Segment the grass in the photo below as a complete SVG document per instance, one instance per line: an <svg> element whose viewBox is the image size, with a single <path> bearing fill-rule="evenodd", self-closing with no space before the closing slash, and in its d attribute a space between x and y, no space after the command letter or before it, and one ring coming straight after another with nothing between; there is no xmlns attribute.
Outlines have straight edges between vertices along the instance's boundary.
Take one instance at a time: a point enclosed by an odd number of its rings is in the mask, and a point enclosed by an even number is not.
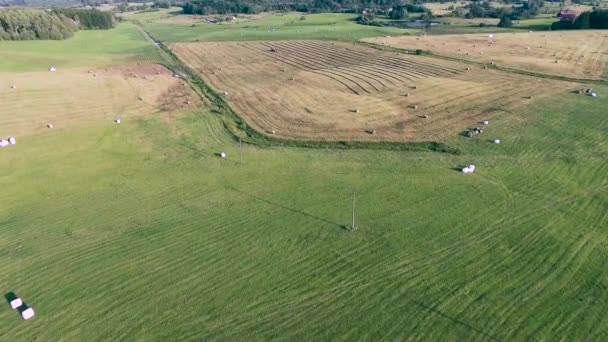
<svg viewBox="0 0 608 342"><path fill-rule="evenodd" d="M608 280L604 275L607 253L608 121L604 118L608 97L594 98L570 94L555 96L492 120L482 137L470 139L454 136L446 141L463 152L459 155L422 152L318 149L244 145L242 166L238 164L239 147L223 127L224 114L211 107L169 116L159 113L124 121L121 125L92 120L70 128L49 130L18 138L18 145L0 149L0 188L3 196L0 211L0 283L5 293L13 291L36 309L36 317L27 323L7 307L0 311L0 338L7 341L174 340L525 340L604 340L608 335L605 308L608 303ZM351 191L357 190L357 231L349 231ZM457 166L475 162L478 171L467 176L457 171ZM63 58L74 56L71 65L81 65L84 51L68 50ZM108 63L121 62L132 48L127 46ZM0 110L0 122L10 120L10 113ZM608 94L608 87L597 86L599 94ZM214 154L227 151L226 161ZM501 146L487 142L500 137Z"/></svg>
<svg viewBox="0 0 608 342"><path fill-rule="evenodd" d="M486 138L501 137L504 145L491 145L484 138L471 140L455 137L453 142L467 152L461 156L357 150L347 151L244 147L244 166L238 166L238 146L225 136L217 117L205 111L186 114L168 123L160 115L116 125L102 123L22 139L17 146L1 150L3 205L0 210L1 282L36 308L37 318L27 324L7 308L0 313L0 335L10 340L65 340L268 339L347 339L350 335L362 339L444 338L509 339L605 336L606 279L599 276L606 259L606 182L608 146L603 136L607 121L598 122L607 100L572 95L530 108L527 112L492 121ZM343 228L350 223L350 191L358 193L358 230L350 233ZM479 167L477 173L465 176L452 168L472 161ZM215 157L217 151L227 151L228 161Z"/></svg>
<svg viewBox="0 0 608 342"><path fill-rule="evenodd" d="M114 29L106 31L79 31L70 39L63 41L0 41L0 72L15 72L48 70L51 65L58 68L92 66L125 63L131 61L156 60L156 47L141 38L141 33L137 27L130 23L123 23Z"/></svg>
<svg viewBox="0 0 608 342"><path fill-rule="evenodd" d="M216 24L208 24L203 22L182 24L155 21L143 22L144 28L157 38L163 42L198 41L233 41L266 40L315 39L342 40L355 40L366 37L409 34L417 32L413 29L404 29L358 25L353 20L356 16L352 14L326 14L304 15L305 20L300 20L302 13L291 13L289 14L267 14L247 20L240 20L236 22L227 22ZM132 20L138 20L136 16L131 16Z"/></svg>

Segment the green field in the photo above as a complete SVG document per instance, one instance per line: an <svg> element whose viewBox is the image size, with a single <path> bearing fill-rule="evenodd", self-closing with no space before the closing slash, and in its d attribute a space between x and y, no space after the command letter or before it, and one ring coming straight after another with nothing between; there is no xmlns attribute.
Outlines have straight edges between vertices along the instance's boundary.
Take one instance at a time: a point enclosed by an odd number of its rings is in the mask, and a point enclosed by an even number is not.
<svg viewBox="0 0 608 342"><path fill-rule="evenodd" d="M73 38L65 41L0 41L0 72L31 71L44 70L52 66L59 68L117 64L134 61L148 60L150 56L154 56L157 48L142 38L141 33L135 24L126 23L113 30L107 31L78 31Z"/></svg>
<svg viewBox="0 0 608 342"><path fill-rule="evenodd" d="M208 24L201 19L194 23L186 23L158 22L156 17L151 17L143 12L140 19L138 14L127 17L131 20L138 20L142 22L146 30L150 32L155 38L165 42L190 41L262 40L316 39L343 40L356 40L361 38L378 36L412 34L418 31L414 29L403 29L384 27L367 26L357 24L352 20L357 16L352 14L328 14L304 15L300 13L278 14L264 14L259 18L238 20L234 22L224 22L216 24ZM302 16L306 20L299 20Z"/></svg>
<svg viewBox="0 0 608 342"><path fill-rule="evenodd" d="M14 291L37 310L34 320L24 321L6 306L0 312L0 340L6 341L293 340L605 340L608 336L608 278L603 270L608 259L608 183L607 98L558 93L554 97L534 103L521 112L504 114L491 121L483 136L471 139L455 136L446 141L461 154L243 146L241 166L238 145L225 130L223 113L213 103L194 111L171 114L155 113L117 125L104 121L88 121L79 126L18 137L17 145L0 149L0 188L3 196L0 208L0 282L4 292ZM121 64L137 55L148 61L155 53L143 53L150 44L128 24L107 33L125 44L79 44L83 34L64 42L12 43L11 53L27 53L15 46L38 46L67 68L95 63ZM34 68L36 60L20 60L18 55L0 65L17 73ZM350 230L352 191L357 191L357 230ZM1 128L14 114L0 109L0 136L11 134ZM471 163L478 165L475 174L461 174L459 166ZM597 86L598 94L608 94L608 87ZM221 150L227 152L227 160L216 156ZM503 140L499 146L489 142L496 138Z"/></svg>

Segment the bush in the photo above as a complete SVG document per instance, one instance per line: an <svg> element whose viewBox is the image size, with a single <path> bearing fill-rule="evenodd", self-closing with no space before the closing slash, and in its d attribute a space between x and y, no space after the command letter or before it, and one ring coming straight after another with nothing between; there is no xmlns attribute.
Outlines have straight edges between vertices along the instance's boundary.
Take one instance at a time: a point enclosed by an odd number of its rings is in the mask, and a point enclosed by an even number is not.
<svg viewBox="0 0 608 342"><path fill-rule="evenodd" d="M416 51L415 49L415 54L417 55L421 55L423 54L423 50L419 49L417 49Z"/></svg>

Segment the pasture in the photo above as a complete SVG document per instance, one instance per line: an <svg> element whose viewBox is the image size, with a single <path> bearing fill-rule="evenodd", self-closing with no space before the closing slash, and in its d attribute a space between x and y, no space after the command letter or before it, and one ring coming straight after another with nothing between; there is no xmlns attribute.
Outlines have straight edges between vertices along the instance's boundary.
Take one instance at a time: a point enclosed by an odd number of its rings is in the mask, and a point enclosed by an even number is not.
<svg viewBox="0 0 608 342"><path fill-rule="evenodd" d="M301 13L267 13L259 15L247 16L234 21L211 24L206 22L207 17L196 16L174 15L166 16L160 19L155 17L151 19L139 18L139 14L135 14L129 17L130 20L141 21L145 29L157 39L164 42L205 41L231 41L313 39L320 40L339 40L352 41L366 37L409 34L416 33L416 29L405 29L359 25L354 22L356 14L339 14L331 13L323 14L305 15Z"/></svg>
<svg viewBox="0 0 608 342"><path fill-rule="evenodd" d="M175 52L219 93L226 93L225 99L250 125L263 132L285 138L324 140L407 141L426 141L441 140L454 135L481 120L494 118L534 102L528 96L539 98L564 94L569 89L575 89L577 85L508 74L429 57L390 53L356 45L313 41L283 41L279 42L217 43L182 43L171 45Z"/></svg>
<svg viewBox="0 0 608 342"><path fill-rule="evenodd" d="M81 36L63 42L36 42L36 49L63 63L56 74L48 74L44 54L30 55L32 42L22 42L24 49L0 41L2 58L0 137L16 135L17 145L0 149L0 283L4 294L12 290L37 310L34 319L25 322L5 305L0 310L0 340L6 341L289 340L605 340L608 336L608 278L603 270L608 259L608 143L607 96L593 98L570 93L570 83L527 78L491 70L462 70L463 64L418 56L395 55L348 44L321 42L271 42L174 44L181 57L202 69L207 82L233 82L227 101L236 107L236 82L251 81L264 96L296 71L296 80L325 92L329 83L336 97L358 96L328 75L338 78L368 99L418 84L411 94L445 98L429 121L454 107L465 108L460 94L482 107L490 105L463 90L468 87L492 94L491 86L504 90L514 104L497 102L510 110L492 117L484 135L469 138L447 133L442 141L458 150L459 154L370 150L240 146L226 130L224 104L203 99L191 106L162 110L163 94L175 94L169 72L149 61L170 62L133 25L123 24L106 34L125 44L114 45L92 31L87 44L77 43ZM352 191L357 193L356 230L350 230ZM522 106L517 89L541 92ZM51 112L58 117L55 129L38 129ZM119 126L111 122L115 110L132 113ZM379 74L378 66L392 63L395 79ZM298 106L292 92L273 100ZM129 74L150 71L159 84ZM231 75L220 80L208 75L219 67ZM475 174L461 174L461 165L477 164ZM306 64L300 58L313 50L317 56ZM594 86L600 94L608 94L608 86ZM23 114L34 125L17 124ZM267 50L269 44L278 48L272 56ZM216 156L221 150L227 153L226 160ZM95 80L87 70L100 72ZM51 77L70 80L64 84Z"/></svg>
<svg viewBox="0 0 608 342"><path fill-rule="evenodd" d="M491 40L487 34L442 35L418 37L410 36L406 37L374 38L364 40L378 44L385 44L394 47L426 50L435 53L467 60L488 63L494 61L499 65L529 71L573 78L590 79L602 79L605 75L607 61L608 34L599 30L585 30L583 31L521 32L507 33L496 33Z"/></svg>

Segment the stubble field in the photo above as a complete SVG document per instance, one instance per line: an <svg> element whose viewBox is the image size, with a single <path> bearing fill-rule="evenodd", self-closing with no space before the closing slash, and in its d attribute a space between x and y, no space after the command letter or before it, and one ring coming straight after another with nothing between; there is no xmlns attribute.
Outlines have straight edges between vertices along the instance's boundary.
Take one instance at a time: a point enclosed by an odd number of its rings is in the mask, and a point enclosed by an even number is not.
<svg viewBox="0 0 608 342"><path fill-rule="evenodd" d="M594 79L602 79L605 75L605 71L608 61L608 34L599 30L586 30L582 31L525 32L505 33L496 33L491 39L487 34L472 34L429 36L419 37L414 36L394 37L383 37L364 39L369 42L401 48L426 50L445 55L473 61L489 63L493 61L499 65L530 71L573 78Z"/></svg>
<svg viewBox="0 0 608 342"><path fill-rule="evenodd" d="M433 58L383 52L370 48L351 44L314 41L283 41L277 42L210 43L180 43L172 45L172 49L218 91L249 124L261 131L285 138L324 140L404 141L428 141L449 137L484 119L490 119L529 104L542 97L565 92L574 85L506 73Z"/></svg>

